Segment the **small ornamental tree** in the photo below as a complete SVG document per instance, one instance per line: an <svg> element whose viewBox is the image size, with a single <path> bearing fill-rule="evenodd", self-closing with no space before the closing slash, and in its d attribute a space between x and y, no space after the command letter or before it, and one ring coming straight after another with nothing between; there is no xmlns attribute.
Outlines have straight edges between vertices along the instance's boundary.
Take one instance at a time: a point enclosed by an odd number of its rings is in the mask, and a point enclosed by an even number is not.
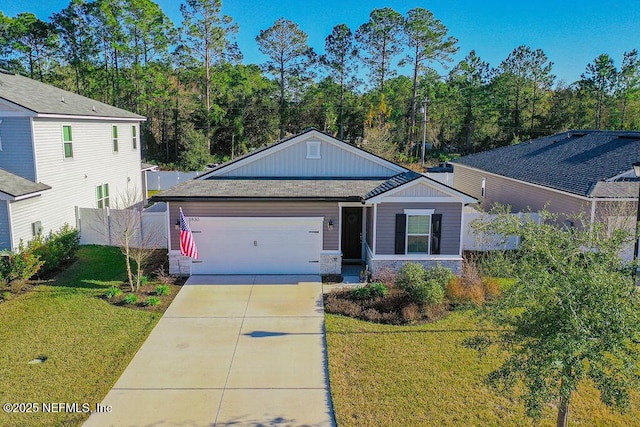
<svg viewBox="0 0 640 427"><path fill-rule="evenodd" d="M521 384L527 414L536 420L541 417L543 408L550 403L558 404L557 426L567 426L571 399L579 384L589 379L601 393L601 399L606 405L623 410L629 405L629 392L640 384L639 354L640 332L640 297L619 255L632 236L626 229L609 230L601 224L592 224L582 221L580 226L569 229L556 225L555 218L547 212L542 213L542 222L538 223L530 218L522 219L503 210L492 220L473 224L476 230L521 238L518 251L510 253L516 282L496 303L487 307L486 313L489 320L500 327L497 333L480 335L468 340L467 344L480 350L495 346L506 353L503 364L489 375L488 382L500 390L512 391L515 384Z"/></svg>

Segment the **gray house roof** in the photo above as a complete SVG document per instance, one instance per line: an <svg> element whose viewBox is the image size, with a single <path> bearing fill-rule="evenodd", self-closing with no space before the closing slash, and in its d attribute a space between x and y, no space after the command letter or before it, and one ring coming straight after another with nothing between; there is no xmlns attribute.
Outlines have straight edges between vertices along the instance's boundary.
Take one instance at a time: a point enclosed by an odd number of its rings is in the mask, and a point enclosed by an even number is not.
<svg viewBox="0 0 640 427"><path fill-rule="evenodd" d="M0 192L1 192L13 197L18 197L50 189L50 186L40 183L36 183L9 172L3 169L0 169Z"/></svg>
<svg viewBox="0 0 640 427"><path fill-rule="evenodd" d="M580 130L565 132L488 151L462 157L453 161L454 163L486 171L495 174L583 196L600 197L627 197L622 195L614 195L616 190L624 190L623 194L628 194L631 186L637 188L637 184L633 182L616 187L599 184L632 169L633 163L640 162L640 131L608 131Z"/></svg>
<svg viewBox="0 0 640 427"><path fill-rule="evenodd" d="M374 179L263 179L258 178L236 179L217 178L204 180L189 180L156 194L153 199L164 200L207 199L275 199L360 201L365 195L383 184L386 180Z"/></svg>
<svg viewBox="0 0 640 427"><path fill-rule="evenodd" d="M67 91L18 75L0 69L0 98L39 114L56 114L76 116L121 118L139 120L146 120L143 116Z"/></svg>

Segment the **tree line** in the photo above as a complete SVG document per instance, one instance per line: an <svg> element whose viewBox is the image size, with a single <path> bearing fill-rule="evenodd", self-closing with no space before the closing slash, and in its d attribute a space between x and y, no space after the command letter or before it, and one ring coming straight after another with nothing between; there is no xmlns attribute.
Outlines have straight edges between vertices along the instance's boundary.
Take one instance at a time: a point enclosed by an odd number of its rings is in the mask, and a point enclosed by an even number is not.
<svg viewBox="0 0 640 427"><path fill-rule="evenodd" d="M429 10L414 7L404 15L390 8L372 9L368 21L353 29L344 24L336 25L326 37L323 55L310 48L307 34L294 22L282 17L256 35L256 48L269 59L262 64L244 64L235 37L240 28L233 18L222 13L222 0L188 0L180 6L182 22L176 26L152 0L71 0L68 6L44 22L28 11L11 18L0 12L0 67L146 116L143 149L145 160L177 164L189 170L209 161L226 160L311 126L396 161L409 162L416 156L423 136L437 148L464 153L484 150L569 129L640 129L640 59L635 48L618 59L603 53L587 65L579 80L571 83L555 78L552 62L542 50L519 45L494 67L471 51L455 65L452 58L458 51L458 41ZM435 69L438 63L447 71L443 76Z"/></svg>

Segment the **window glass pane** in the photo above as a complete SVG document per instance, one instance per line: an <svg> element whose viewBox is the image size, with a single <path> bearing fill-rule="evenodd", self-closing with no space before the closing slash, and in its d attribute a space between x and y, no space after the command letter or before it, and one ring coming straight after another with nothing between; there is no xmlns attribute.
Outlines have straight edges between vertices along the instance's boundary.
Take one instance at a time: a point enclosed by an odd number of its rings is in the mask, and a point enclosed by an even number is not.
<svg viewBox="0 0 640 427"><path fill-rule="evenodd" d="M109 197L109 186L108 184L104 184L104 195L105 197Z"/></svg>
<svg viewBox="0 0 640 427"><path fill-rule="evenodd" d="M103 195L102 186L97 186L96 188L96 192L97 200L101 200L103 197Z"/></svg>
<svg viewBox="0 0 640 427"><path fill-rule="evenodd" d="M69 141L68 143L64 143L64 154L65 158L69 158L73 157L72 146L72 145Z"/></svg>
<svg viewBox="0 0 640 427"><path fill-rule="evenodd" d="M63 139L65 142L72 141L72 137L71 126L63 126Z"/></svg>
<svg viewBox="0 0 640 427"><path fill-rule="evenodd" d="M103 202L100 200L98 200L97 205L98 208L103 208L104 206L103 207Z"/></svg>
<svg viewBox="0 0 640 427"><path fill-rule="evenodd" d="M132 135L134 138L137 134L137 128L134 126L132 126Z"/></svg>
<svg viewBox="0 0 640 427"><path fill-rule="evenodd" d="M418 216L408 216L408 234L429 234L430 230L430 216L424 215Z"/></svg>
<svg viewBox="0 0 640 427"><path fill-rule="evenodd" d="M117 126L113 126L112 129L113 137L114 139L118 137Z"/></svg>
<svg viewBox="0 0 640 427"><path fill-rule="evenodd" d="M428 253L428 244L429 236L408 236L407 245L407 253Z"/></svg>

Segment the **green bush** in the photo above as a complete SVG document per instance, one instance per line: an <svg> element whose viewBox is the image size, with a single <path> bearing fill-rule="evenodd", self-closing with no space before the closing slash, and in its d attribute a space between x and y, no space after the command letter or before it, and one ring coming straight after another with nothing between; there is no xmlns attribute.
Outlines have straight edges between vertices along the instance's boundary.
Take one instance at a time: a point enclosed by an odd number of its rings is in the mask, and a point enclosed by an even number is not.
<svg viewBox="0 0 640 427"><path fill-rule="evenodd" d="M44 263L37 255L30 250L28 246L26 247L22 239L19 244L18 249L15 253L5 252L0 259L0 279L7 282L18 281L26 281L35 275L40 269Z"/></svg>
<svg viewBox="0 0 640 427"><path fill-rule="evenodd" d="M110 299L120 296L123 292L120 288L115 286L110 286L105 293L105 298Z"/></svg>
<svg viewBox="0 0 640 427"><path fill-rule="evenodd" d="M386 286L382 283L380 282L373 282L366 286L370 289L370 292L372 296L373 297L383 297L387 295L388 294L388 290Z"/></svg>
<svg viewBox="0 0 640 427"><path fill-rule="evenodd" d="M363 300L383 297L388 294L388 290L384 284L379 282L375 283L371 283L363 286L358 286L350 290L350 294L351 298L359 300Z"/></svg>
<svg viewBox="0 0 640 427"><path fill-rule="evenodd" d="M7 300L11 299L12 295L11 292L7 291L3 291L1 296L3 300L7 301Z"/></svg>
<svg viewBox="0 0 640 427"><path fill-rule="evenodd" d="M160 304L160 298L155 296L150 296L145 300L143 304L146 306L156 306Z"/></svg>
<svg viewBox="0 0 640 427"><path fill-rule="evenodd" d="M169 295L170 291L170 287L168 285L162 284L155 287L155 294L159 296L162 296Z"/></svg>
<svg viewBox="0 0 640 427"><path fill-rule="evenodd" d="M38 275L45 275L57 269L62 265L69 263L74 259L79 246L79 234L77 230L66 224L55 232L51 232L47 237L40 234L32 239L27 246L27 249L37 255L44 263Z"/></svg>
<svg viewBox="0 0 640 427"><path fill-rule="evenodd" d="M439 304L443 302L445 294L444 288L447 282L441 283L443 272L437 270L434 272L428 272L421 264L413 263L407 263L402 266L398 272L396 284L398 288L406 292L413 302L420 304Z"/></svg>
<svg viewBox="0 0 640 427"><path fill-rule="evenodd" d="M137 303L138 299L137 295L133 294L134 293L129 293L124 297L123 302L126 304L132 305Z"/></svg>
<svg viewBox="0 0 640 427"><path fill-rule="evenodd" d="M143 286L147 285L149 281L148 277L146 275L142 275L141 277L140 275L140 285ZM137 275L133 280L137 282Z"/></svg>

